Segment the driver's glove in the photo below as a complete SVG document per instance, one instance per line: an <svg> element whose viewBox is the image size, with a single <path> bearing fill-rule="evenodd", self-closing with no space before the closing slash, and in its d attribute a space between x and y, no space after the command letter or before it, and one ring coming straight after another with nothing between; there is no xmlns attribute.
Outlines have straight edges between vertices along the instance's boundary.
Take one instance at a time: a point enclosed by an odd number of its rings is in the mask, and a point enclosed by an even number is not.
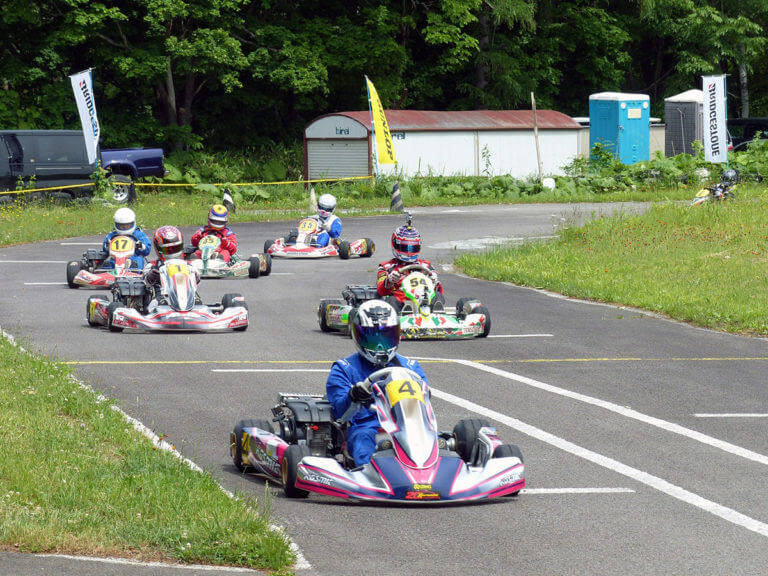
<svg viewBox="0 0 768 576"><path fill-rule="evenodd" d="M136 241L135 245L136 251L137 252L141 252L143 251L145 247L144 243L140 241Z"/></svg>
<svg viewBox="0 0 768 576"><path fill-rule="evenodd" d="M331 228L331 224L330 220L326 220L328 221L321 222L320 227L327 232L330 232Z"/></svg>
<svg viewBox="0 0 768 576"><path fill-rule="evenodd" d="M396 287L401 281L403 277L403 273L397 270L395 270L387 276L385 283L385 287L390 288L390 289Z"/></svg>
<svg viewBox="0 0 768 576"><path fill-rule="evenodd" d="M367 378L364 381L358 382L351 387L349 391L349 398L354 402L363 403L371 399L372 391L370 382Z"/></svg>

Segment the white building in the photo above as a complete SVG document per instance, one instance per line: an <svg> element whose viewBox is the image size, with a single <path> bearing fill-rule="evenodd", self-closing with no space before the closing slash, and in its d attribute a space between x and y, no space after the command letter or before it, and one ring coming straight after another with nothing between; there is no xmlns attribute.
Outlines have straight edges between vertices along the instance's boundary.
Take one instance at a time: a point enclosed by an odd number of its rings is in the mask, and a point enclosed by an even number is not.
<svg viewBox="0 0 768 576"><path fill-rule="evenodd" d="M477 176L508 174L520 178L539 174L534 133L533 111L527 110L489 111L436 111L386 110L386 117L393 137L397 166L380 166L382 174L395 172L407 175ZM368 111L353 111L324 115L310 122L304 130L305 172L309 179L350 177L375 174L370 116ZM580 125L567 115L552 110L538 110L537 117L541 160L544 174L562 174L562 168L578 155Z"/></svg>

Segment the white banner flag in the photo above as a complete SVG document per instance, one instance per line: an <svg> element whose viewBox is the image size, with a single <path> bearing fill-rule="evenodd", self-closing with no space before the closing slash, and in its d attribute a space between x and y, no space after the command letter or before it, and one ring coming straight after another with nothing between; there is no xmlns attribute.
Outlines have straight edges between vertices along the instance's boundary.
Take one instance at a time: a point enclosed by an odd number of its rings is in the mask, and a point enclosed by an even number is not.
<svg viewBox="0 0 768 576"><path fill-rule="evenodd" d="M96 112L95 101L92 86L92 77L91 70L89 69L70 76L71 81L77 104L83 130L89 163L92 164L96 161L98 144L100 129Z"/></svg>
<svg viewBox="0 0 768 576"><path fill-rule="evenodd" d="M705 160L716 163L726 163L728 159L726 88L724 75L718 76L702 76L704 97L703 115Z"/></svg>

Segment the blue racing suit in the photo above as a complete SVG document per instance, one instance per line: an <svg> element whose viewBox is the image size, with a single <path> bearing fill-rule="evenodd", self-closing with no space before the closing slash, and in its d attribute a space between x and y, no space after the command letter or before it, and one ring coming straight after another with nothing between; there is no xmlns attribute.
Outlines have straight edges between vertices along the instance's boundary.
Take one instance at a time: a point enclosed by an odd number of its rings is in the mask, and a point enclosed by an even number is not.
<svg viewBox="0 0 768 576"><path fill-rule="evenodd" d="M312 246L324 247L328 245L330 241L336 242L340 237L342 230L342 224L340 219L336 216L332 214L324 223L318 216L312 216L317 219L318 219L320 230L317 235L314 236L310 242Z"/></svg>
<svg viewBox="0 0 768 576"><path fill-rule="evenodd" d="M151 242L147 235L137 226L134 231L129 235L137 242L142 244L141 249L137 246L133 257L131 258L132 262L131 268L143 269L145 265L145 261L144 257L148 256L151 252L152 246ZM109 253L109 247L111 240L119 234L113 230L106 237L103 243L102 250ZM114 261L110 258L102 263L101 267L106 269L114 267Z"/></svg>
<svg viewBox="0 0 768 576"><path fill-rule="evenodd" d="M356 353L333 363L326 385L327 396L331 404L334 417L338 419L342 416L352 403L349 394L350 388L384 366L375 365ZM375 437L380 427L378 418L372 407L361 408L351 420L347 433L347 449L354 461L356 466L361 466L369 462L376 448ZM385 367L400 366L412 370L426 382L426 375L417 361L407 359L397 353L390 363Z"/></svg>

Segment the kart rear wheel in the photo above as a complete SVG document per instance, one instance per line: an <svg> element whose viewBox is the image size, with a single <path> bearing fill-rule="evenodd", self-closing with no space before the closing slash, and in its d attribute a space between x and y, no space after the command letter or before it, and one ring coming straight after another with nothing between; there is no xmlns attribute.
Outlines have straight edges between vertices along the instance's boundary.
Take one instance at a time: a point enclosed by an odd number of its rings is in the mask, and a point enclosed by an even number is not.
<svg viewBox="0 0 768 576"><path fill-rule="evenodd" d="M483 314L485 317L485 323L483 331L479 336L484 338L488 336L490 332L491 328L491 318L490 314L488 310L485 306L480 306L475 309L473 313L479 314Z"/></svg>
<svg viewBox="0 0 768 576"><path fill-rule="evenodd" d="M295 485L297 478L297 469L298 465L305 456L310 456L311 454L309 447L305 445L298 445L294 444L288 446L283 456L281 463L281 475L284 493L287 498L305 498L309 495L308 491L297 488Z"/></svg>
<svg viewBox="0 0 768 576"><path fill-rule="evenodd" d="M372 239L368 238L365 238L366 245L366 249L364 253L360 255L362 256L360 257L371 257L373 254L375 250L375 244Z"/></svg>
<svg viewBox="0 0 768 576"><path fill-rule="evenodd" d="M349 259L350 255L350 243L347 241L342 241L339 245L338 250L340 259Z"/></svg>
<svg viewBox="0 0 768 576"><path fill-rule="evenodd" d="M238 422L235 426L233 432L233 437L230 444L230 454L237 469L242 472L250 467L243 461L242 438L243 432L245 428L249 428L256 427L274 434L270 421L262 419L246 419Z"/></svg>
<svg viewBox="0 0 768 576"><path fill-rule="evenodd" d="M249 267L249 274L248 274L250 278L258 278L260 274L261 261L258 257L254 256L249 259L250 264Z"/></svg>
<svg viewBox="0 0 768 576"><path fill-rule="evenodd" d="M70 288L76 288L80 287L73 281L81 269L81 265L79 261L70 261L67 265L66 276L67 274L67 283Z"/></svg>
<svg viewBox="0 0 768 576"><path fill-rule="evenodd" d="M123 328L119 326L114 326L113 321L114 313L116 309L122 306L122 302L112 302L108 305L107 309L108 329L112 332L122 332Z"/></svg>
<svg viewBox="0 0 768 576"><path fill-rule="evenodd" d="M454 426L453 433L456 440L456 451L465 462L470 462L471 458L472 449L477 439L479 430L483 427L491 425L486 419L462 419Z"/></svg>

